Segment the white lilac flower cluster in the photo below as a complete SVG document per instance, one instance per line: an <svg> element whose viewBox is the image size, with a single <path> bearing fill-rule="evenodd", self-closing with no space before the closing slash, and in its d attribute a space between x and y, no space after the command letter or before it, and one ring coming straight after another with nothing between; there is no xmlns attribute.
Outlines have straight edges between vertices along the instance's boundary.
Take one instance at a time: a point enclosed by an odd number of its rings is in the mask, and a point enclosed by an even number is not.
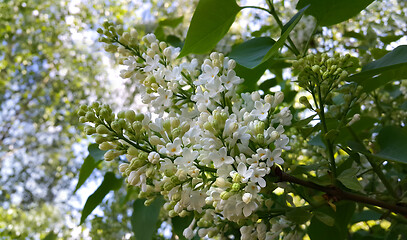
<svg viewBox="0 0 407 240"><path fill-rule="evenodd" d="M125 59L121 62L128 67L121 72L121 76L136 81L144 103L148 104L157 117L153 118L151 113L137 114L131 110L114 114L109 106L95 103L91 106L82 106L78 112L81 117L80 121L94 123L86 127L87 134L96 134L96 140L101 150L109 150L104 157L108 161L124 154L129 162L121 164L119 169L126 177L126 182L140 189L139 197L147 198L147 204L159 195L163 196L166 201L164 207L170 217L179 216L183 217L193 213L195 217L183 235L190 240L197 232L200 237L216 235L227 230L230 222L238 223L243 239L272 239L280 233L275 230L278 224L271 228L269 220L260 218L258 212L267 211L272 204L262 192L267 186L267 176L275 164L283 164L282 151L287 150L289 139L284 133L284 127L291 124L292 116L288 108L279 107L284 97L282 92L263 96L258 92L237 94L236 88L244 81L234 71L235 61L218 53L213 53L200 65L197 59L182 61L177 59L179 50L157 40L154 35L149 34L142 38L142 45L137 39L134 30L118 37L117 42L123 46L115 48Z"/></svg>

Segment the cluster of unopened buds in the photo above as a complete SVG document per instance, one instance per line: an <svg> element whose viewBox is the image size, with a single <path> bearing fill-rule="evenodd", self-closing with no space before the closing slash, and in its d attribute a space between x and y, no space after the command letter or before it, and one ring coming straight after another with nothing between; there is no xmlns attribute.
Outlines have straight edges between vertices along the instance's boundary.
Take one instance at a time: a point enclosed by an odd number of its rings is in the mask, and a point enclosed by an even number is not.
<svg viewBox="0 0 407 240"><path fill-rule="evenodd" d="M128 184L137 187L140 191L139 197L147 199L145 203L149 204L160 195L166 200L164 207L170 217L193 215L194 217L189 227L185 229L184 236L190 239L196 234L210 237L221 234L237 224L240 228L242 239L274 239L283 229L291 225L281 217L280 221L262 216L273 204L263 189L267 188L267 176L273 168L285 162L281 157L282 152L288 149L289 138L284 134L284 126L291 125L292 115L288 108L280 106L284 97L282 92L262 96L259 92L237 94L236 87L244 81L234 71L235 61L218 53L213 53L201 65L196 58L189 61L177 58L179 50L159 41L150 33L140 40L136 39L137 33L133 30L129 33L114 29L111 25L105 23L105 30L100 29L99 32L106 35L102 40L109 44L106 49L118 51L122 57L122 63L128 67L122 71L121 76L136 81L144 103L149 104L151 113L136 113L132 110L124 111L114 114L110 106L94 103L90 106L82 105L78 111L81 122L89 122L85 129L86 133L95 137L100 149L106 150L105 159L109 162L124 154L128 162L118 166Z"/></svg>

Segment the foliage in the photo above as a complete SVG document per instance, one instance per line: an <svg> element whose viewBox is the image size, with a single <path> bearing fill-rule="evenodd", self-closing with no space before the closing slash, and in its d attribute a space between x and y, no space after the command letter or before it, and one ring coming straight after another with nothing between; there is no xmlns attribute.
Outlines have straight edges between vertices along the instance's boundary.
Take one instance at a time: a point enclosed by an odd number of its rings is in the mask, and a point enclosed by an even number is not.
<svg viewBox="0 0 407 240"><path fill-rule="evenodd" d="M78 112L81 122L91 122L85 130L88 135L95 135L100 149L107 150L104 160L111 161L125 154L127 162L118 166L129 186L134 186L139 198L146 198L145 205L151 204L161 194L166 201L158 225L161 221L188 219L189 225L184 224L183 236L189 239L195 237L232 236L243 239L301 238L306 235L313 239L323 239L329 232L336 239L369 237L378 238L401 236L400 227L406 224L406 186L403 180L406 170L403 143L407 140L404 127L405 111L392 104L382 107L379 100L405 102L404 67L404 46L400 46L366 65L366 51L351 57L344 49L327 48L326 42L317 45L322 33L318 29L345 21L361 11L373 1L358 2L352 1L330 4L314 1L299 1L296 14L284 25L272 1L265 1L268 8L236 5L235 1L223 2L231 10L221 17L216 12L220 8L217 1L201 0L198 4L181 51L157 40L154 35L147 35L139 40L136 30L123 31L121 27L106 22L100 32L107 51L120 54L127 69L120 76L137 81L142 99L158 116L153 118L148 114L136 114L132 109L114 114L110 106L95 103L90 106L82 105ZM231 51L230 58L215 52L201 64L194 58L187 60L181 57L191 53L209 52L226 33L237 13L248 8L263 10L272 16L281 30L281 36L275 40L265 36L251 39ZM289 36L304 13L316 16L316 25L304 44L297 44ZM377 212L370 223L378 230L370 233L361 228L361 222L370 220L361 216L371 210ZM259 72L255 78L244 78L243 91L251 90L252 94L238 94L238 85L243 81L238 76L246 72L247 76ZM291 75L296 78L295 89L282 75L282 69L291 66ZM277 77L260 84L256 83L268 68ZM173 233L182 238L179 226L173 224ZM270 88L277 85L284 91L272 93ZM143 205L134 210L143 219ZM383 224L391 224L391 229L379 227ZM206 31L213 33L202 41ZM331 28L336 31L341 30L339 25ZM360 69L359 58L364 66Z"/></svg>
<svg viewBox="0 0 407 240"><path fill-rule="evenodd" d="M90 235L96 239L128 238L130 230L137 239L163 239L159 226L171 226L173 237L228 236L245 239L303 238L322 239L328 234L336 239L393 239L406 237L406 181L405 124L407 105L407 85L405 81L405 47L398 42L406 32L406 6L404 1L341 1L303 0L296 2L266 0L258 6L246 6L251 1L178 1L170 4L165 1L151 1L150 8L156 19L141 19L137 3L110 2L106 1L95 3L81 2L79 12L68 3L59 4L51 0L39 4L34 1L1 1L0 46L0 103L2 107L0 137L2 219L9 219L14 210L29 219L41 213L28 210L34 206L45 207L44 202L53 203L63 189L73 190L72 177L74 173L80 173L75 192L96 172L105 174L103 183L89 198L83 209L81 223L99 204L105 215L92 218ZM99 98L104 93L99 56L72 37L78 32L90 33L89 28L100 25L100 18L107 16L116 23L107 23L99 31L106 50L121 64L127 67L121 72L127 92L120 95L120 99L126 99L127 109L137 107L137 93L157 116L135 113L130 110L112 116L112 109L106 105L83 106L79 112L82 120L94 123L84 129L88 135L97 134L96 143L89 146L89 154L79 172L71 147L79 138L74 128L78 122L72 108L89 99ZM54 233L62 219L55 216L52 222L36 225L22 220L1 226L0 231L5 237L18 238L34 236L47 239L65 236L65 232ZM120 177L111 171L120 165L120 169L128 187L119 189ZM216 160L220 154L229 162L233 158L232 169L228 169ZM184 30L192 15L192 5L197 6L187 34ZM101 156L107 149L106 160L117 160L108 164L100 162ZM203 203L195 193L199 190L207 197ZM212 53L209 57L190 53L208 53L215 50L224 54ZM281 136L290 140L288 145L278 143ZM105 95L103 103L111 103L113 97ZM194 159L194 165L184 164L187 157ZM159 195L163 195L166 202L159 212L161 204ZM250 192L247 186L255 186L259 191ZM21 224L35 227L25 229L17 227ZM199 134L192 131L194 125L199 126ZM190 138L193 133L206 140ZM227 209L228 204L234 207L234 214ZM59 212L43 210L50 216ZM151 219L155 219L144 225L142 219ZM153 31L158 41L152 35L142 36ZM168 150L176 146L175 155ZM180 46L182 58L176 55ZM207 120L196 113L210 116ZM179 151L177 137L182 140ZM208 123L199 125L200 118ZM18 210L16 202L24 209ZM195 145L183 141L195 141ZM262 175L254 177L256 171Z"/></svg>

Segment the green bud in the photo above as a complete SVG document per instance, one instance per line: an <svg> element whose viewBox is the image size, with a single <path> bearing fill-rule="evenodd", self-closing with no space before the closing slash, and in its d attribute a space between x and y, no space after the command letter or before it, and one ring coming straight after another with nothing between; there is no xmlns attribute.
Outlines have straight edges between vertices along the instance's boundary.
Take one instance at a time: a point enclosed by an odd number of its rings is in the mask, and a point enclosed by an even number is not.
<svg viewBox="0 0 407 240"><path fill-rule="evenodd" d="M173 194L171 198L173 202L174 201L177 202L181 199L181 195L178 191L177 193ZM175 204L174 205L175 207Z"/></svg>
<svg viewBox="0 0 407 240"><path fill-rule="evenodd" d="M187 122L183 122L181 125L181 135L185 134L190 128L190 126Z"/></svg>
<svg viewBox="0 0 407 240"><path fill-rule="evenodd" d="M212 123L210 122L205 122L203 125L204 129L213 132L211 131L215 131L214 130L212 126Z"/></svg>
<svg viewBox="0 0 407 240"><path fill-rule="evenodd" d="M163 127L166 132L170 133L171 131L171 124L170 120L165 120L163 123Z"/></svg>
<svg viewBox="0 0 407 240"><path fill-rule="evenodd" d="M172 117L170 120L171 124L171 126L173 129L179 127L180 123L180 122L179 118Z"/></svg>
<svg viewBox="0 0 407 240"><path fill-rule="evenodd" d="M89 121L88 120L85 116L81 116L79 119L80 124L81 123L85 123Z"/></svg>
<svg viewBox="0 0 407 240"><path fill-rule="evenodd" d="M105 125L99 125L98 127L97 125L96 132L99 134L109 134L111 133L110 130L109 131Z"/></svg>
<svg viewBox="0 0 407 240"><path fill-rule="evenodd" d="M91 135L95 133L96 133L96 129L94 127L90 126L86 126L85 129L85 131L87 135Z"/></svg>
<svg viewBox="0 0 407 240"><path fill-rule="evenodd" d="M185 210L182 210L180 214L179 212L179 216L182 218L185 217L189 215L189 212Z"/></svg>
<svg viewBox="0 0 407 240"><path fill-rule="evenodd" d="M129 110L125 112L125 117L128 121L132 123L132 122L136 121L136 115L134 111L133 110Z"/></svg>
<svg viewBox="0 0 407 240"><path fill-rule="evenodd" d="M125 111L120 111L119 113L118 111L117 117L120 118L125 118Z"/></svg>
<svg viewBox="0 0 407 240"><path fill-rule="evenodd" d="M110 113L107 109L103 108L102 108L99 113L100 117L103 119L108 119L110 115Z"/></svg>
<svg viewBox="0 0 407 240"><path fill-rule="evenodd" d="M103 151L109 151L107 150L115 149L115 146L112 144L108 142L104 142L100 144L99 145L99 149ZM122 172L126 171L124 170L122 171L120 172Z"/></svg>
<svg viewBox="0 0 407 240"><path fill-rule="evenodd" d="M175 184L176 185L180 183L180 181L177 176L175 176L175 175L171 177L171 182Z"/></svg>
<svg viewBox="0 0 407 240"><path fill-rule="evenodd" d="M262 134L264 131L265 127L265 123L260 121L256 123L255 129L256 133Z"/></svg>
<svg viewBox="0 0 407 240"><path fill-rule="evenodd" d="M169 168L164 171L165 176L170 177L171 177L175 174L176 170L177 169L171 168Z"/></svg>
<svg viewBox="0 0 407 240"><path fill-rule="evenodd" d="M96 135L95 137L95 141L97 144L101 144L106 141L106 138L100 135Z"/></svg>
<svg viewBox="0 0 407 240"><path fill-rule="evenodd" d="M233 183L232 186L232 190L230 190L236 192L240 190L241 186L241 184L239 183Z"/></svg>
<svg viewBox="0 0 407 240"><path fill-rule="evenodd" d="M145 206L150 206L155 199L153 198L149 199L147 199L144 203Z"/></svg>
<svg viewBox="0 0 407 240"><path fill-rule="evenodd" d="M166 182L164 185L164 189L165 191L169 191L175 187L175 184L171 182Z"/></svg>
<svg viewBox="0 0 407 240"><path fill-rule="evenodd" d="M142 125L141 122L135 121L134 123L133 121L132 127L134 131L138 134L139 134L141 129L142 129Z"/></svg>
<svg viewBox="0 0 407 240"><path fill-rule="evenodd" d="M98 28L97 31L99 34L103 34L103 29L102 28Z"/></svg>
<svg viewBox="0 0 407 240"><path fill-rule="evenodd" d="M242 179L241 175L237 173L235 173L232 178L232 181L235 183L240 183Z"/></svg>
<svg viewBox="0 0 407 240"><path fill-rule="evenodd" d="M127 153L132 156L138 156L139 151L134 147L132 146L127 149Z"/></svg>
<svg viewBox="0 0 407 240"><path fill-rule="evenodd" d="M89 121L94 122L96 119L96 117L93 111L88 111L85 116Z"/></svg>
<svg viewBox="0 0 407 240"><path fill-rule="evenodd" d="M299 102L305 106L307 108L311 109L312 107L307 98L308 97L302 96L299 98Z"/></svg>
<svg viewBox="0 0 407 240"><path fill-rule="evenodd" d="M180 136L181 135L181 131L180 127L178 127L176 128L171 131L171 135L175 138Z"/></svg>
<svg viewBox="0 0 407 240"><path fill-rule="evenodd" d="M258 143L264 143L264 135L262 134L257 134L256 138L257 138Z"/></svg>
<svg viewBox="0 0 407 240"><path fill-rule="evenodd" d="M320 66L319 65L315 65L311 68L313 72L318 73L320 72Z"/></svg>
<svg viewBox="0 0 407 240"><path fill-rule="evenodd" d="M86 115L86 111L82 110L83 109L78 109L77 114L80 116L85 116Z"/></svg>
<svg viewBox="0 0 407 240"><path fill-rule="evenodd" d="M232 196L232 193L225 191L220 194L220 198L223 200L226 200Z"/></svg>
<svg viewBox="0 0 407 240"><path fill-rule="evenodd" d="M121 133L122 129L121 124L120 125L119 121L116 120L112 122L111 125L112 129L117 132L120 133Z"/></svg>
<svg viewBox="0 0 407 240"><path fill-rule="evenodd" d="M80 109L82 109L84 111L88 111L88 106L84 104L82 104L81 106L80 104Z"/></svg>
<svg viewBox="0 0 407 240"><path fill-rule="evenodd" d="M197 223L197 226L201 228L203 228L207 225L205 223L206 221L205 220L201 218Z"/></svg>
<svg viewBox="0 0 407 240"><path fill-rule="evenodd" d="M144 118L145 117L144 114L140 114L142 113L138 114L137 114L135 118L135 121L142 121Z"/></svg>
<svg viewBox="0 0 407 240"><path fill-rule="evenodd" d="M117 120L119 121L118 122L121 128L124 129L127 127L127 123L125 119L121 118Z"/></svg>
<svg viewBox="0 0 407 240"><path fill-rule="evenodd" d="M172 218L178 216L178 214L173 210L171 210L167 213L170 215L168 216Z"/></svg>
<svg viewBox="0 0 407 240"><path fill-rule="evenodd" d="M104 155L104 159L107 161L110 161L114 159L120 155L122 154L118 151L112 150L107 151Z"/></svg>
<svg viewBox="0 0 407 240"><path fill-rule="evenodd" d="M164 210L169 211L174 209L174 205L175 206L177 201L171 200L173 201L167 202L165 203L163 207L164 207ZM175 193L173 196L176 195Z"/></svg>
<svg viewBox="0 0 407 240"><path fill-rule="evenodd" d="M141 161L142 160L146 161L148 158L148 153L141 151L140 151L138 155L138 157Z"/></svg>

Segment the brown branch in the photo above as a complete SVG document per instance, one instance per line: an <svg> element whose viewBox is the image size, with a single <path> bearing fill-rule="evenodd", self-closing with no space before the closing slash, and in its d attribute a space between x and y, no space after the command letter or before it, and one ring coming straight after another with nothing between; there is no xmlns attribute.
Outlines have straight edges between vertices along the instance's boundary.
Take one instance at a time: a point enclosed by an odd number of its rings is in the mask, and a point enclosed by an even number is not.
<svg viewBox="0 0 407 240"><path fill-rule="evenodd" d="M353 193L347 192L335 186L324 186L308 181L297 178L282 171L279 167L274 167L274 173L278 178L278 182L288 182L297 184L324 192L337 201L342 200L349 200L370 205L376 206L387 209L395 213L401 214L407 218L407 207L387 202L382 201L357 194Z"/></svg>

